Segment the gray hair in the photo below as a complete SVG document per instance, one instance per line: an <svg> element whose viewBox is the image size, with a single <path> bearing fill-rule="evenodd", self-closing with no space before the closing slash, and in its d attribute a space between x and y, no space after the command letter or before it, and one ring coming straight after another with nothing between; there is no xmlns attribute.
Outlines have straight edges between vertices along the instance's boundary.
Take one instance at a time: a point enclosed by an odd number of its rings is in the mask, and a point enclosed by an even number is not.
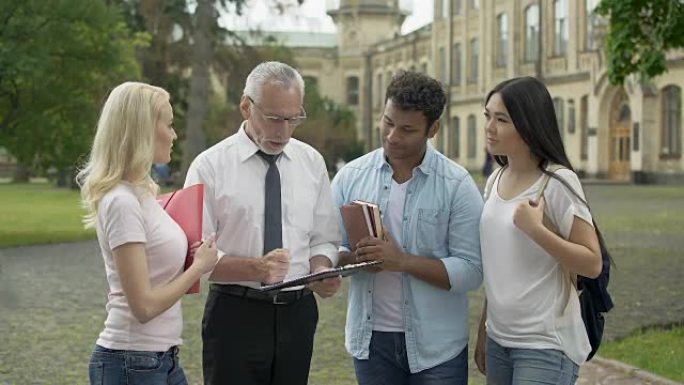
<svg viewBox="0 0 684 385"><path fill-rule="evenodd" d="M262 88L268 83L275 83L280 86L287 89L296 86L300 93L302 98L304 97L304 81L301 75L292 67L284 63L273 61L261 63L254 68L247 77L245 87L243 91L243 96L248 96L257 102L261 100Z"/></svg>

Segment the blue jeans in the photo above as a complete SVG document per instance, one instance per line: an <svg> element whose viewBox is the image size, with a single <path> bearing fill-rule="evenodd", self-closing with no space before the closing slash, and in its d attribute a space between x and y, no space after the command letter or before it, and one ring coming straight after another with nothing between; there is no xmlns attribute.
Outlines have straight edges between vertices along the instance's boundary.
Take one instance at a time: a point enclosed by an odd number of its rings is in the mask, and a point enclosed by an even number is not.
<svg viewBox="0 0 684 385"><path fill-rule="evenodd" d="M562 351L549 349L532 349L506 348L487 337L486 346L486 369L487 385L526 385L539 384L570 385L575 384L578 377L579 366L567 357Z"/></svg>
<svg viewBox="0 0 684 385"><path fill-rule="evenodd" d="M383 332L373 331L369 351L369 358L365 360L354 359L356 375L359 385L467 385L468 375L467 346L458 356L435 367L416 373L411 373L409 368L406 350L404 333L396 332Z"/></svg>
<svg viewBox="0 0 684 385"><path fill-rule="evenodd" d="M90 385L187 385L187 381L183 370L179 363L177 347L173 347L165 352L155 352L112 350L96 345L91 357L89 368Z"/></svg>

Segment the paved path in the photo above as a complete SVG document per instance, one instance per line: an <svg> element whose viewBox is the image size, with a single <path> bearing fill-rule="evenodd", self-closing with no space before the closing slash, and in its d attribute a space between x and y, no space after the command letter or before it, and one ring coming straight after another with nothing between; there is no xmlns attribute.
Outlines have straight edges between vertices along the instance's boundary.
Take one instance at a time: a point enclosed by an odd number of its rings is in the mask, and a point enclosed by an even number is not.
<svg viewBox="0 0 684 385"><path fill-rule="evenodd" d="M675 385L683 385L680 383L669 380L616 361L598 357L587 363L581 368L580 375L577 385Z"/></svg>
<svg viewBox="0 0 684 385"><path fill-rule="evenodd" d="M33 330L31 325L35 323L35 332L26 334L42 335L46 329L69 330L60 325L69 324L73 326L74 333L71 337L75 340L82 339L84 335L96 335L101 325L101 313L104 300L101 295L105 290L102 261L97 257L98 249L94 241L76 243L0 249L0 385L16 383L39 384L43 382L30 382L36 378L45 378L41 371L48 370L40 365L32 369L33 375L25 374L17 376L15 370L30 358L21 356L16 357L10 352L20 350L20 346L12 347L13 339L5 339L19 328ZM657 377L615 361L597 358L582 367L578 384L605 385L635 385L639 384L662 385L684 385ZM80 356L80 364L85 365L92 341L87 337L85 344L75 343L59 348ZM71 368L80 373L85 373L85 367ZM25 347L31 341L14 341ZM70 320L66 321L56 316L62 314ZM474 377L474 383L480 382ZM21 371L28 370L25 366Z"/></svg>

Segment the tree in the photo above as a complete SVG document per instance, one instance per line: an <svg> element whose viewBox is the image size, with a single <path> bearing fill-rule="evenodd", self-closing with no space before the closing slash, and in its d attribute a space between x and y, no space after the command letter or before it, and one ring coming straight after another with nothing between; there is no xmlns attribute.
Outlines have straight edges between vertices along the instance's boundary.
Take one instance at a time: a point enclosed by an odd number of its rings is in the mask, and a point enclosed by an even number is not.
<svg viewBox="0 0 684 385"><path fill-rule="evenodd" d="M608 60L608 71L610 82L614 84L622 84L627 76L631 74L638 74L642 80L647 80L667 71L666 60L666 52L672 49L684 47L684 0L602 0L595 11L609 19L609 30L606 37L606 49Z"/></svg>
<svg viewBox="0 0 684 385"><path fill-rule="evenodd" d="M214 0L198 0L195 16L195 26L193 35L192 58L192 70L190 82L190 90L188 104L188 113L181 167L181 177L183 180L193 159L206 148L206 135L202 127L206 122L211 84L210 79L210 68L213 58L218 13L213 4Z"/></svg>
<svg viewBox="0 0 684 385"><path fill-rule="evenodd" d="M26 181L30 168L45 169L53 166L65 176L80 156L87 152L102 100L112 85L126 78L136 78L138 71L132 49L142 41L129 32L116 9L106 5L103 1L79 0L63 0L57 1L28 0L14 2L0 1L0 124L0 145L16 158L18 165L15 181Z"/></svg>
<svg viewBox="0 0 684 385"><path fill-rule="evenodd" d="M120 6L127 18L127 23L133 30L151 35L151 45L139 48L137 54L143 69L143 78L148 82L166 89L170 93L174 110L174 120L181 144L179 153L175 152L173 162L177 167L180 162L181 174L179 180L183 178L193 158L206 147L206 135L212 89L210 80L214 66L214 53L218 42L231 32L218 27L219 9L240 13L246 0L201 0L197 1L177 0L112 0Z"/></svg>
<svg viewBox="0 0 684 385"><path fill-rule="evenodd" d="M304 105L306 106L307 120L295 130L294 137L311 145L321 152L330 171L338 159L348 161L363 154L363 144L356 140L355 116L352 111L343 106L337 104L329 98L321 96L316 84L307 82Z"/></svg>
<svg viewBox="0 0 684 385"><path fill-rule="evenodd" d="M249 46L242 38L230 33L226 38L226 43L216 47L213 69L225 87L225 92L220 95L214 95L210 100L212 107L205 129L209 143L215 143L223 138L236 132L243 119L239 107L246 78L255 66L264 61L278 61L292 65L296 67L293 53L290 49L278 44L267 36L259 46Z"/></svg>

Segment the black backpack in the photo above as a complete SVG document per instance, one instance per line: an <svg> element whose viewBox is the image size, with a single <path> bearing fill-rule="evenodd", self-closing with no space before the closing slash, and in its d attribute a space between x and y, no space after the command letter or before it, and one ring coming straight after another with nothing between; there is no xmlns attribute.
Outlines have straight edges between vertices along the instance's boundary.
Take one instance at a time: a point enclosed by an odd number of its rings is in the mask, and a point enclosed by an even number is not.
<svg viewBox="0 0 684 385"><path fill-rule="evenodd" d="M593 279L579 275L577 275L577 288L582 317L591 347L587 360L591 360L597 351L600 345L602 340L605 322L605 318L604 314L610 311L614 305L611 297L608 288L612 259L605 245L605 241L595 221L592 219L593 224L599 242L602 259L602 270L598 277ZM588 202L584 199L564 180L555 174L558 168L552 171L548 170L545 172L547 176L537 196L542 195L550 178L553 177L570 190L572 194L583 202L591 212Z"/></svg>
<svg viewBox="0 0 684 385"><path fill-rule="evenodd" d="M598 277L594 279L578 275L577 278L577 288L581 310L581 314L591 347L587 360L591 360L597 351L600 345L602 340L605 322L605 318L604 314L610 311L614 305L608 290L610 271L613 261L605 245L605 241L595 221L592 220L599 241L602 259L602 270ZM584 199L564 180L555 174L559 168L544 171L547 177L538 193L538 198L542 195L550 178L552 177L559 181L587 206L590 210L588 202ZM503 167L497 170L497 174L490 180L485 189L484 196L486 200L495 181L498 177Z"/></svg>
<svg viewBox="0 0 684 385"><path fill-rule="evenodd" d="M612 259L608 251L605 246L605 242L601 233L594 221L594 226L599 240L602 258L603 267L601 272L597 278L593 279L578 275L577 280L577 288L579 292L579 297L582 316L592 349L587 358L588 361L594 356L600 346L603 335L604 325L605 321L604 314L611 310L614 305L611 297L608 291L609 278Z"/></svg>

